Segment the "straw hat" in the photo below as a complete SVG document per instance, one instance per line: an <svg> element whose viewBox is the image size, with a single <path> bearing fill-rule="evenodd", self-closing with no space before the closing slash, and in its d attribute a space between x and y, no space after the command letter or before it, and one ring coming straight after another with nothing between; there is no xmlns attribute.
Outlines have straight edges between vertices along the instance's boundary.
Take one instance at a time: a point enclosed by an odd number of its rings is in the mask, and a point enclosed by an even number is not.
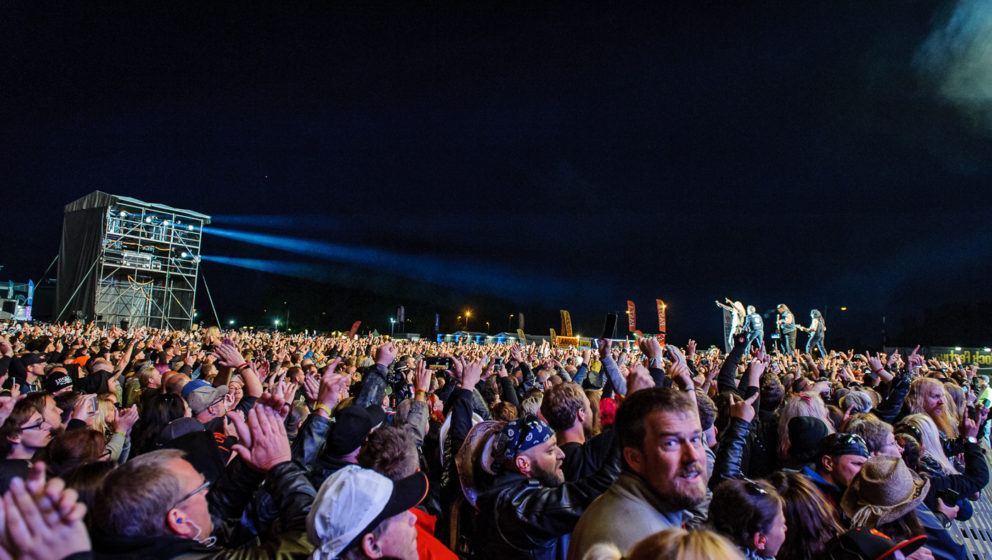
<svg viewBox="0 0 992 560"><path fill-rule="evenodd" d="M925 499L931 483L921 478L907 467L900 457L878 456L869 459L852 481L841 500L841 508L852 520L852 526L862 526L873 527L896 520L915 509Z"/></svg>

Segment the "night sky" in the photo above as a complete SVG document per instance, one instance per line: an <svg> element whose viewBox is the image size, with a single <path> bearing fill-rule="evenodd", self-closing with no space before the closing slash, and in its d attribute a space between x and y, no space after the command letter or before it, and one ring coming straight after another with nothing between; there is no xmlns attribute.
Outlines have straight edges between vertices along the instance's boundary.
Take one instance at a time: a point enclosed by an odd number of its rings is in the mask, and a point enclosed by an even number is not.
<svg viewBox="0 0 992 560"><path fill-rule="evenodd" d="M559 327L557 309L569 309L578 333L596 334L606 311L621 311L629 298L638 305L639 329L654 333L653 299L668 301L670 338L719 341L722 316L712 301L729 296L766 311L785 301L805 323L810 308L819 307L837 343L880 344L882 315L891 337L928 308L989 301L992 154L992 9L988 2L845 2L724 5L707 2L621 11L589 6L481 7L465 4L320 10L291 3L264 11L226 3L186 11L169 3L137 6L82 3L47 9L32 1L8 5L0 29L4 58L0 80L0 184L3 192L2 279L37 280L58 251L63 205L96 189L211 214L215 227L345 246L339 257L308 256L214 236L205 237L203 255L258 260L288 276L205 261L202 269L223 320L262 324L286 313L299 328L347 329L354 319L386 331L397 306L405 303L411 331L430 333L436 311L449 332L463 309L473 309L472 330L505 330L511 313L525 312L529 333ZM932 344L954 344L933 332ZM197 308L210 307L201 290Z"/></svg>

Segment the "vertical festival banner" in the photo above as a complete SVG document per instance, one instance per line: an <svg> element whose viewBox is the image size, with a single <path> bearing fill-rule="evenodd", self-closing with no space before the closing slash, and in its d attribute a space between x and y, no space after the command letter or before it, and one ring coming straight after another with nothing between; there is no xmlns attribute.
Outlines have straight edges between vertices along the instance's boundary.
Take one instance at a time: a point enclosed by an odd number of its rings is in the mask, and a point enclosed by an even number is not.
<svg viewBox="0 0 992 560"><path fill-rule="evenodd" d="M558 344L558 338L556 333L554 329L552 327L550 330L550 334L551 342L552 346L557 346Z"/></svg>
<svg viewBox="0 0 992 560"><path fill-rule="evenodd" d="M658 318L659 329L656 337L662 345L664 345L667 331L666 316L666 304L660 299L656 299L656 303Z"/></svg>
<svg viewBox="0 0 992 560"><path fill-rule="evenodd" d="M361 321L355 321L350 329L348 338L354 338L361 324Z"/></svg>
<svg viewBox="0 0 992 560"><path fill-rule="evenodd" d="M560 310L562 326L561 328L563 336L572 337L572 328L569 311L565 310Z"/></svg>
<svg viewBox="0 0 992 560"><path fill-rule="evenodd" d="M522 312L518 312L519 320L518 329L522 332L525 328L524 319L524 315Z"/></svg>
<svg viewBox="0 0 992 560"><path fill-rule="evenodd" d="M434 330L436 334L437 333L440 332L439 321L440 323L440 317L439 313L436 313L435 316Z"/></svg>
<svg viewBox="0 0 992 560"><path fill-rule="evenodd" d="M627 304L628 326L629 332L635 332L636 328L636 314L634 302L628 299Z"/></svg>
<svg viewBox="0 0 992 560"><path fill-rule="evenodd" d="M524 332L523 329L517 329L517 334L519 339L519 343L524 347L527 343L526 337Z"/></svg>
<svg viewBox="0 0 992 560"><path fill-rule="evenodd" d="M398 323L403 324L405 321L405 307L401 305L401 306L398 307L396 315L396 319Z"/></svg>

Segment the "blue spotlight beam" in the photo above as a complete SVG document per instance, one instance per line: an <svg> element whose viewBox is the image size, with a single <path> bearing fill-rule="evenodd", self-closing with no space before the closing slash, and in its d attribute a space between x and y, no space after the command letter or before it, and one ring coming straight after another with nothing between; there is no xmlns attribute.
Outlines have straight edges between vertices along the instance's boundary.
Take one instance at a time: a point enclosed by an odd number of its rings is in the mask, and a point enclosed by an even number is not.
<svg viewBox="0 0 992 560"><path fill-rule="evenodd" d="M578 295L587 296L598 291L602 297L604 288L611 288L608 284L588 279L565 282L553 277L526 275L514 269L495 264L453 260L430 256L413 256L376 249L348 246L321 241L294 238L211 227L203 227L205 233L253 244L320 258L326 260L368 267L386 273L458 289L473 291L516 300L538 300L550 303ZM276 273L286 273L272 270Z"/></svg>

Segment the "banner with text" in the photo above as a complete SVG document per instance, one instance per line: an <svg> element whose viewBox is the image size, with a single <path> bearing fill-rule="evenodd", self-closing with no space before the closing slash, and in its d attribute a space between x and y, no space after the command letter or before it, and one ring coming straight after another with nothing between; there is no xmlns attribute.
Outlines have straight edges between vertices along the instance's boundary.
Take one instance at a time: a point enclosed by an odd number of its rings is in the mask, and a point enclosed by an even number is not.
<svg viewBox="0 0 992 560"><path fill-rule="evenodd" d="M636 312L634 302L628 299L627 304L628 326L629 332L635 332L636 328Z"/></svg>
<svg viewBox="0 0 992 560"><path fill-rule="evenodd" d="M666 304L660 299L656 299L656 303L658 318L659 330L656 338L663 344L665 343L666 333L667 333L666 314Z"/></svg>
<svg viewBox="0 0 992 560"><path fill-rule="evenodd" d="M569 312L565 310L560 310L562 324L561 329L563 336L572 336L572 328L570 316Z"/></svg>
<svg viewBox="0 0 992 560"><path fill-rule="evenodd" d="M919 353L927 359L935 359L953 364L954 359L960 359L963 365L967 367L972 364L977 364L980 370L987 370L992 369L992 349L975 347L960 347L930 346L920 348ZM913 351L914 347L900 347L886 346L884 350L886 354L891 354L897 347L904 360Z"/></svg>

